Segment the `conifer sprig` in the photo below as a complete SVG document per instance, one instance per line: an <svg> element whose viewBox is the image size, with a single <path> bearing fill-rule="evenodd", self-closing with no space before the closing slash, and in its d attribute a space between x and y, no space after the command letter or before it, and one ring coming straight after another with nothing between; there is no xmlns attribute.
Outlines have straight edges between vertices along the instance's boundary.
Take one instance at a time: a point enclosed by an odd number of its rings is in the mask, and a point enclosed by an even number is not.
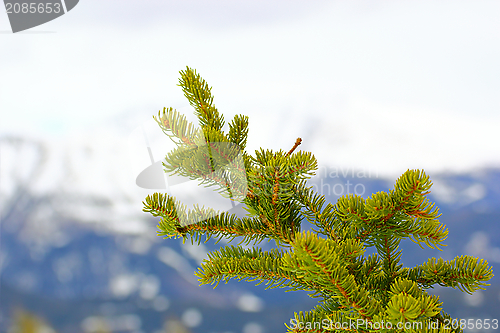
<svg viewBox="0 0 500 333"><path fill-rule="evenodd" d="M208 127L220 131L224 125L224 119L222 115L218 115L220 114L213 104L213 97L211 93L211 89L205 81L196 71L187 67L185 71L180 71L181 77L178 85L181 86L185 96L193 107L202 127Z"/></svg>
<svg viewBox="0 0 500 333"><path fill-rule="evenodd" d="M429 295L426 290L436 285L455 288L470 294L484 288L493 276L492 269L485 260L467 256L461 256L449 261L433 258L413 268L403 267L399 243L406 237L418 244L440 249L449 232L439 221L439 209L427 199L432 183L423 170L406 170L389 192L377 192L366 198L350 194L342 196L335 204L327 203L325 196L315 192L306 183L318 167L316 159L310 152L296 151L302 140L298 139L289 151L256 150L253 156L246 153L249 120L247 116L234 115L226 135L222 130L224 119L214 105L210 87L195 70L188 67L181 73L180 85L198 117L200 128L196 128L172 108L166 108L155 118L161 129L176 143L177 148L165 157L165 172L199 180L201 185L220 187L220 194L243 205L248 213L246 217L197 206L190 209L167 194L154 194L145 199L143 210L160 218L158 235L168 238L181 238L199 243L203 239L241 239L240 243L256 245L264 240L274 239L279 249L264 251L257 247L247 249L240 246L227 246L210 253L196 273L201 284L215 284L232 279L265 282L268 288L280 287L292 291L304 290L321 301L312 311L294 313L287 332L463 332L460 328L443 325L452 319L443 310L438 296ZM301 224L305 219L313 225L313 232L301 232ZM400 329L396 325L409 323L422 326ZM364 257L368 247L374 247L378 252ZM438 329L428 326L429 321L439 323ZM379 328L384 323L391 322L393 327Z"/></svg>
<svg viewBox="0 0 500 333"><path fill-rule="evenodd" d="M266 281L266 289L279 287L282 288L286 287L291 288L287 291L303 290L314 291L320 287L316 284L312 283L307 284L294 273L283 268L281 264L284 252L276 249L269 251L263 251L259 248L249 249L244 249L240 247L229 246L222 248L218 251L210 252L208 260L204 261L198 271L194 274L199 277L200 284L215 284L215 288L221 280L227 282L232 278L249 281L261 280L257 285Z"/></svg>

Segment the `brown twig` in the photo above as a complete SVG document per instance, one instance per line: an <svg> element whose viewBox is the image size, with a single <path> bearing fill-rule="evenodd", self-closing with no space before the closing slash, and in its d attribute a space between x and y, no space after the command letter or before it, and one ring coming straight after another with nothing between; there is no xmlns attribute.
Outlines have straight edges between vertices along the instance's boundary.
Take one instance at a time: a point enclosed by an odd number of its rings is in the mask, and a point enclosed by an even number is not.
<svg viewBox="0 0 500 333"><path fill-rule="evenodd" d="M287 157L300 145L302 140L301 138L297 138L297 139L293 147L285 156Z"/></svg>

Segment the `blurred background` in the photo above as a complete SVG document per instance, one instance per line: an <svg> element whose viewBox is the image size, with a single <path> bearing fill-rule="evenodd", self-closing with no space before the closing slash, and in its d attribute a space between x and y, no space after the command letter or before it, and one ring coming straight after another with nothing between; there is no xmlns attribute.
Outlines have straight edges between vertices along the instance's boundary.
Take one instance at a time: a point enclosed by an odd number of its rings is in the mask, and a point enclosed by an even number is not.
<svg viewBox="0 0 500 333"><path fill-rule="evenodd" d="M332 202L350 192L366 197L377 191L387 191L406 169L424 169L434 182L430 199L436 201L449 232L443 251L422 249L410 241L402 242L404 266L415 266L434 256L449 260L464 254L486 259L495 271L500 262L500 25L500 3L496 1L251 1L191 0L109 1L83 0L69 13L40 26L13 35L6 13L0 15L0 332L258 333L283 332L294 312L310 310L317 303L304 292L287 292L283 289L266 290L252 282L233 281L217 286L199 286L194 272L208 252L226 244L210 241L199 246L155 236L157 220L142 211L142 201L149 194L162 189L143 189L136 185L136 176L151 164L148 147L157 161L174 146L151 119L164 107L173 107L198 123L178 84L179 72L188 66L196 69L213 89L214 102L228 123L235 114L249 115L248 153L260 148L289 151L298 136L304 139L298 149L314 153L320 167L311 183ZM435 288L450 315L466 319L500 319L500 285L496 276L487 289L470 295L448 288ZM267 250L274 244L264 242L259 245Z"/></svg>

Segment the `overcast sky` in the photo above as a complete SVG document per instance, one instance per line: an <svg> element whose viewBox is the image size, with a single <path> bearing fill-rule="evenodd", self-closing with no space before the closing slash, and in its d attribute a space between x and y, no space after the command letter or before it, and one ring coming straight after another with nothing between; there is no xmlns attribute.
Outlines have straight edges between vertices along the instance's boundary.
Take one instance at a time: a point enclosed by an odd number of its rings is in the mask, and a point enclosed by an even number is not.
<svg viewBox="0 0 500 333"><path fill-rule="evenodd" d="M465 170L481 166L500 166L500 1L252 1L82 0L73 10L58 19L20 33L12 34L6 12L0 14L0 133L23 133L65 138L77 132L90 135L92 127L105 126L125 114L140 115L146 119L164 107L172 106L194 118L178 84L179 72L187 66L197 69L212 87L216 105L227 121L239 113L250 116L249 150L264 148L289 150L298 136L304 139L301 149L314 152L320 163L401 173L408 168L429 168L433 170Z"/></svg>

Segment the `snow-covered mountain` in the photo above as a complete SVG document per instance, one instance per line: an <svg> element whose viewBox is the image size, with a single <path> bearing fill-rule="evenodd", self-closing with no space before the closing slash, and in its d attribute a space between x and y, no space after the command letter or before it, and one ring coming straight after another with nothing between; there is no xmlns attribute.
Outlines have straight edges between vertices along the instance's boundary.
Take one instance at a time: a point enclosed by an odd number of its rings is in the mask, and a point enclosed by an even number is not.
<svg viewBox="0 0 500 333"><path fill-rule="evenodd" d="M284 331L282 324L293 315L293 311L306 310L315 304L303 293L286 293L282 290L264 290L264 286L254 287L255 283L231 282L214 290L209 286L199 287L193 273L208 251L218 248L212 240L202 245L183 244L178 240L164 240L156 236L156 219L141 211L145 195L165 189L143 189L136 185L136 176L154 161L159 160L172 146L161 132L154 131L148 122L136 119L128 124L117 124L63 139L5 135L0 138L0 198L1 228L0 277L2 293L0 328L5 330L12 309L16 306L26 307L45 315L63 332L91 331L92 317L103 316L116 319L120 316L133 315L126 332L153 332L161 326L161 318L171 313L181 317L196 332L239 332L246 326L254 328L245 332ZM420 249L410 242L403 244L405 265L419 264L431 255L450 259L461 254L469 254L487 259L495 268L500 262L500 169L478 169L463 174L432 174L433 186L431 199L436 201L443 214L442 219L449 229L448 247L442 252ZM377 191L390 189L395 180L360 170L332 166L320 170L310 182L333 203L346 193L357 193L365 197ZM471 299L454 294L446 297L463 297L455 305L456 315L484 314L485 309L500 309L498 282L493 282L492 293ZM193 193L179 186L176 193L194 201L202 200L202 192ZM42 305L46 302L53 302L52 310ZM260 245L267 250L272 246L265 242ZM62 316L63 311L71 311L72 315ZM244 214L240 206L233 211Z"/></svg>
<svg viewBox="0 0 500 333"><path fill-rule="evenodd" d="M175 240L164 240L156 235L156 219L142 211L142 201L147 194L155 191L138 188L133 173L126 169L127 154L115 149L120 144L96 135L88 140L61 141L5 136L0 139L1 159L1 255L0 259L2 298L2 328L6 328L13 310L17 306L26 307L50 317L63 332L75 332L75 322L81 323L77 330L83 330L90 321L86 319L101 315L136 313L141 310L149 320L142 318L142 329L151 332L162 325L160 319L172 313L184 320L186 324L203 331L207 327L225 329L260 326L265 323L249 319L257 316L266 307L280 305L283 299L304 301L305 295L271 291L272 297L265 302L258 294L263 294L263 287L253 291L253 285L232 283L214 290L211 286L199 287L193 272L209 251L219 247L212 241L198 245ZM39 298L71 303L80 314L63 316L43 306ZM227 311L237 311L227 322L213 323L224 318ZM208 315L201 310L209 311L222 310L218 315ZM202 315L204 321L188 319ZM65 307L53 306L63 312ZM238 206L234 211L242 211ZM109 307L115 309L109 313Z"/></svg>

